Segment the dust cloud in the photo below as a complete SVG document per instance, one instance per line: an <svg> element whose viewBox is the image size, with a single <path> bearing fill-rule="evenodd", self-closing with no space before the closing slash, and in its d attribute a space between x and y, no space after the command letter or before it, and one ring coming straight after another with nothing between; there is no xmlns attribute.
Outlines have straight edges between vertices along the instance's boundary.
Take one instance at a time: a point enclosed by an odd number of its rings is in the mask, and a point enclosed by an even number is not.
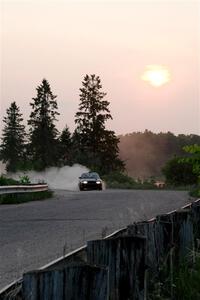
<svg viewBox="0 0 200 300"><path fill-rule="evenodd" d="M4 164L0 161L0 177L1 175L6 173L6 165Z"/></svg>
<svg viewBox="0 0 200 300"><path fill-rule="evenodd" d="M90 171L85 167L84 166L77 164L72 165L74 166L66 166L59 168L55 167L47 168L45 171L39 172L34 171L18 172L14 174L7 174L8 176L13 178L14 179L18 180L23 176L28 176L32 184L33 183L47 183L50 189L62 189L67 190L74 191L78 190L78 179L81 174Z"/></svg>

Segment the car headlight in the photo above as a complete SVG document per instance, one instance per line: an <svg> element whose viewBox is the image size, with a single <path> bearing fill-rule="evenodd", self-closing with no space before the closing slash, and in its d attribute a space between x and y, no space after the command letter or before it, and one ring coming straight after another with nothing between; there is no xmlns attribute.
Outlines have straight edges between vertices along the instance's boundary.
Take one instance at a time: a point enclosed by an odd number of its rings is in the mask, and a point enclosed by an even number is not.
<svg viewBox="0 0 200 300"><path fill-rule="evenodd" d="M81 182L84 184L85 184L89 183L86 181Z"/></svg>
<svg viewBox="0 0 200 300"><path fill-rule="evenodd" d="M96 181L96 184L101 184L101 181Z"/></svg>

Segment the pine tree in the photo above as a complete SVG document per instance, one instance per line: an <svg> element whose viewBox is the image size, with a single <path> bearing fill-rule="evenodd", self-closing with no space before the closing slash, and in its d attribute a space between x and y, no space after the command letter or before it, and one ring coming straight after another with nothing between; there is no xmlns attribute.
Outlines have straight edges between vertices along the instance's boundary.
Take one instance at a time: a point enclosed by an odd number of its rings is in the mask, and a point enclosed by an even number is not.
<svg viewBox="0 0 200 300"><path fill-rule="evenodd" d="M73 158L72 157L72 143L71 134L68 127L66 125L62 132L59 138L59 148L60 146L59 155L59 160L62 166L63 165L71 165L72 163Z"/></svg>
<svg viewBox="0 0 200 300"><path fill-rule="evenodd" d="M25 156L25 137L26 139L25 127L22 123L23 121L22 114L20 113L20 109L16 104L16 102L12 102L10 106L6 111L7 115L3 119L4 124L5 122L5 126L3 129L2 137L1 139L2 141L0 149L0 157L3 162L6 163L6 167L7 171L15 172L22 167Z"/></svg>
<svg viewBox="0 0 200 300"><path fill-rule="evenodd" d="M102 163L101 166L101 172L105 174L107 174L111 172L116 171L120 172L125 170L125 164L119 157L119 150L118 145L120 141L120 139L116 136L114 131L107 130L106 129L102 138L102 146L100 154Z"/></svg>
<svg viewBox="0 0 200 300"><path fill-rule="evenodd" d="M78 162L86 164L89 167L98 171L102 173L115 170L119 164L118 151L119 153L118 144L118 140L113 131L106 130L105 124L107 120L112 119L109 108L109 102L103 99L107 94L101 91L102 87L100 77L93 74L94 75L86 75L82 83L83 87L80 90L80 97L79 110L75 116L75 122L77 125L74 135L74 139L76 143L76 147L80 150L78 154ZM105 169L104 163L105 159L112 156L113 162L109 161L109 165ZM111 155L110 151L112 151L112 155ZM120 165L123 165L122 161Z"/></svg>
<svg viewBox="0 0 200 300"><path fill-rule="evenodd" d="M55 126L56 116L60 114L57 111L57 102L56 100L57 96L53 95L50 85L46 79L43 79L41 84L36 88L37 94L36 98L32 98L33 102L31 103L32 111L29 118L28 123L30 126L30 149L31 149L34 168L38 170L42 170L50 166L56 165L58 157L58 145L57 138L58 132Z"/></svg>

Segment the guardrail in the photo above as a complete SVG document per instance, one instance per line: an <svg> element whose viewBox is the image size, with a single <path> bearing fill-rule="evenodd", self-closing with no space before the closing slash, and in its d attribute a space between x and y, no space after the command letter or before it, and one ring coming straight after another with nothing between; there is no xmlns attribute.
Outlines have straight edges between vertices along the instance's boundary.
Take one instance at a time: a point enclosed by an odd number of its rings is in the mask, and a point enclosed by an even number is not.
<svg viewBox="0 0 200 300"><path fill-rule="evenodd" d="M33 184L31 185L20 185L4 186L0 186L0 195L3 194L7 194L24 193L37 192L44 191L48 190L48 185L46 184Z"/></svg>

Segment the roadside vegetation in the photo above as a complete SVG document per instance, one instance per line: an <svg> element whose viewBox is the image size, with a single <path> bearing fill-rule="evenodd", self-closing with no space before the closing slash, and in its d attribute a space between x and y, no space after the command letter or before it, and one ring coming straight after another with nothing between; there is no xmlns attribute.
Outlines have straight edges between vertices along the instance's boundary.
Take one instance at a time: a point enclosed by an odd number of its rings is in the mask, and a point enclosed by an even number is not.
<svg viewBox="0 0 200 300"><path fill-rule="evenodd" d="M186 264L182 264L178 269L175 274L175 279L174 284L175 288L174 289L175 295L177 300L195 300L200 299L200 256L199 257L198 255L195 263L193 267L188 267L188 265Z"/></svg>
<svg viewBox="0 0 200 300"><path fill-rule="evenodd" d="M167 300L172 299L172 293L173 295L173 299L180 300L195 300L200 299L200 283L199 285L200 279L200 253L196 253L195 263L192 265L185 262L182 263L173 270L173 274L166 270L166 266L164 266L165 275L162 280L158 280L154 281L152 287L151 285L151 290L150 294L148 298L150 300Z"/></svg>
<svg viewBox="0 0 200 300"><path fill-rule="evenodd" d="M20 184L19 181L15 180L11 178L7 178L6 176L2 175L0 177L0 186L5 186L14 185L18 185Z"/></svg>
<svg viewBox="0 0 200 300"><path fill-rule="evenodd" d="M0 204L18 204L33 201L43 200L51 198L53 196L53 192L48 190L49 191L33 192L25 193L7 194L0 194Z"/></svg>
<svg viewBox="0 0 200 300"><path fill-rule="evenodd" d="M107 175L105 175L102 177L106 184L106 188L121 189L157 189L156 185L155 184L155 180L152 178L142 181L139 179L135 180L131 177L123 173L118 172L114 172Z"/></svg>
<svg viewBox="0 0 200 300"><path fill-rule="evenodd" d="M183 151L184 150L186 155L181 157L175 157L167 162L165 166L162 170L164 175L165 175L167 185L176 188L178 188L182 186L186 186L187 190L189 190L190 195L194 197L200 197L200 145L195 144L193 145L183 147Z"/></svg>

